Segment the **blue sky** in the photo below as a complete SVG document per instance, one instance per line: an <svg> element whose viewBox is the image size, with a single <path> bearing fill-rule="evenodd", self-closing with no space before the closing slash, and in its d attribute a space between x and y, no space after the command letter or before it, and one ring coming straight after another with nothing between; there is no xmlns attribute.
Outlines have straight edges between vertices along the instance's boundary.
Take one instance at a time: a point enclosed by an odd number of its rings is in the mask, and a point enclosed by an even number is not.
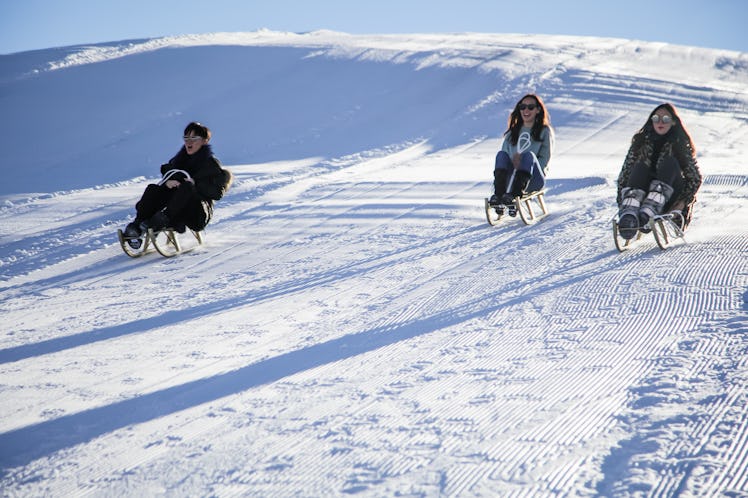
<svg viewBox="0 0 748 498"><path fill-rule="evenodd" d="M261 28L298 32L327 29L355 34L368 33L422 33L467 32L564 34L615 37L735 50L748 52L748 37L745 33L745 21L748 17L748 1L742 0L581 0L577 1L535 0L527 2L492 0L201 0L0 0L0 54L63 46L174 35L228 31L254 31Z"/></svg>

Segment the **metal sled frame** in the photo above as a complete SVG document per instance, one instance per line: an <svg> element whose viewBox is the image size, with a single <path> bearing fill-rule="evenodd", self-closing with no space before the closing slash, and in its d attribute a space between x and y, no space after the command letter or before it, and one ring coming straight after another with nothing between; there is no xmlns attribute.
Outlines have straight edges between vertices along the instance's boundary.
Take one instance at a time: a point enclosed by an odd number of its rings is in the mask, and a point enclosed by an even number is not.
<svg viewBox="0 0 748 498"><path fill-rule="evenodd" d="M544 198L546 191L547 190L543 189L538 191L532 192L519 197L515 197L514 202L516 209L525 225L530 225L548 214L548 210ZM500 213L496 211L496 205L489 204L489 199L485 197L484 201L486 218L490 225L495 226L499 223L501 219L507 216L506 213ZM540 209L541 213L536 213L533 208L533 204L537 204Z"/></svg>
<svg viewBox="0 0 748 498"><path fill-rule="evenodd" d="M643 228L652 232L660 249L664 250L671 246L677 240L681 240L685 241L683 229L675 220L676 216L680 216L672 213L654 216ZM618 225L619 218L617 214L612 220L613 226L614 241L617 249L621 252L629 249L638 241L642 238L642 231L638 231L636 236L631 239L625 239L620 236Z"/></svg>
<svg viewBox="0 0 748 498"><path fill-rule="evenodd" d="M142 246L137 249L132 248L127 242L128 241L121 229L118 229L118 236L123 252L134 259L148 253L151 246L160 254L165 257L172 257L177 255L194 249L203 244L203 233L189 230L196 240L196 244L185 247L180 243L179 234L172 228L165 229L156 231L149 229L143 238Z"/></svg>

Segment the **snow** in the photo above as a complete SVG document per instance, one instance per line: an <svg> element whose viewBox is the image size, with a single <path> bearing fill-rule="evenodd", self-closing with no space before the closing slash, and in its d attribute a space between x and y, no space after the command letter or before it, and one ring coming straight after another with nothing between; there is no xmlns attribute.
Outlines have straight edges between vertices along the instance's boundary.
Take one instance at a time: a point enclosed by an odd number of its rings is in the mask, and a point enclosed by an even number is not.
<svg viewBox="0 0 748 498"><path fill-rule="evenodd" d="M509 34L355 36L325 31L302 34L261 31L125 41L0 56L0 91L3 181L0 186L0 488L4 496L737 496L748 495L748 228L748 181L743 156L748 147L748 60L744 53L615 39ZM611 227L617 175L631 137L655 105L666 100L676 104L696 143L704 181L686 241L661 252L651 235L625 254L614 249ZM195 118L213 128L215 153L237 176L230 193L218 204L203 247L170 260L152 253L134 261L121 252L114 232L132 217L137 197L179 147L182 127ZM557 134L546 199L551 215L528 228L516 220L491 228L484 219L483 200L490 187L493 159L511 107L528 90L544 96Z"/></svg>

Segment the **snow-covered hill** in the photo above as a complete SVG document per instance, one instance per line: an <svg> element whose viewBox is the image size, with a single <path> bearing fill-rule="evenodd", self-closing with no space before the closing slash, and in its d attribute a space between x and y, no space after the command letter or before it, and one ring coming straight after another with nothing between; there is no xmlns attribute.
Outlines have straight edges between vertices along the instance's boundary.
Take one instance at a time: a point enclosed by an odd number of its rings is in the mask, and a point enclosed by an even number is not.
<svg viewBox="0 0 748 498"><path fill-rule="evenodd" d="M743 157L748 149L748 56L742 53L613 39L483 34L358 36L329 32L295 34L260 31L132 41L0 56L1 164L0 203L0 486L3 496L596 496L740 496L748 494L748 228L748 178ZM662 252L650 237L623 255L615 250L610 227L616 177L631 138L656 103L674 102L697 144L704 183L686 243ZM230 194L219 204L204 247L172 260L152 255L133 261L122 254L113 233L129 219L141 190L180 146L181 130L192 119L212 127L214 151L237 176ZM482 199L489 190L493 160L511 106L528 90L544 96L557 133L547 200L552 215L527 228L515 220L493 229L483 220Z"/></svg>

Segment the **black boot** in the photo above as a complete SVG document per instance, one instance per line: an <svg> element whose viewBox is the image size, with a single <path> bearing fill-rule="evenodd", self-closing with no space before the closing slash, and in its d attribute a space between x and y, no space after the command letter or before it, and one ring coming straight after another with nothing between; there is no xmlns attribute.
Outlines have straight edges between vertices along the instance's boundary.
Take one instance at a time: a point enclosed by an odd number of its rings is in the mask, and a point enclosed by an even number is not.
<svg viewBox="0 0 748 498"><path fill-rule="evenodd" d="M511 190L511 194L513 198L520 197L524 194L527 187L531 178L531 174L523 170L516 170L515 172L513 184Z"/></svg>
<svg viewBox="0 0 748 498"><path fill-rule="evenodd" d="M494 169L494 193L489 200L489 204L501 204L502 196L506 191L506 186L507 170L503 169Z"/></svg>
<svg viewBox="0 0 748 498"><path fill-rule="evenodd" d="M123 233L126 238L139 238L142 234L142 230L140 226L140 220L136 219L127 225Z"/></svg>
<svg viewBox="0 0 748 498"><path fill-rule="evenodd" d="M635 237L639 230L639 209L645 194L644 190L628 187L623 187L621 195L622 199L618 217L618 230L622 238L629 240Z"/></svg>
<svg viewBox="0 0 748 498"><path fill-rule="evenodd" d="M140 221L136 219L136 220L128 224L125 229L123 233L127 243L131 248L136 250L140 248L143 242L142 237L143 233L140 227Z"/></svg>
<svg viewBox="0 0 748 498"><path fill-rule="evenodd" d="M171 222L165 212L166 211L160 211L155 214L149 219L145 223L146 229L151 228L155 233L171 226Z"/></svg>

